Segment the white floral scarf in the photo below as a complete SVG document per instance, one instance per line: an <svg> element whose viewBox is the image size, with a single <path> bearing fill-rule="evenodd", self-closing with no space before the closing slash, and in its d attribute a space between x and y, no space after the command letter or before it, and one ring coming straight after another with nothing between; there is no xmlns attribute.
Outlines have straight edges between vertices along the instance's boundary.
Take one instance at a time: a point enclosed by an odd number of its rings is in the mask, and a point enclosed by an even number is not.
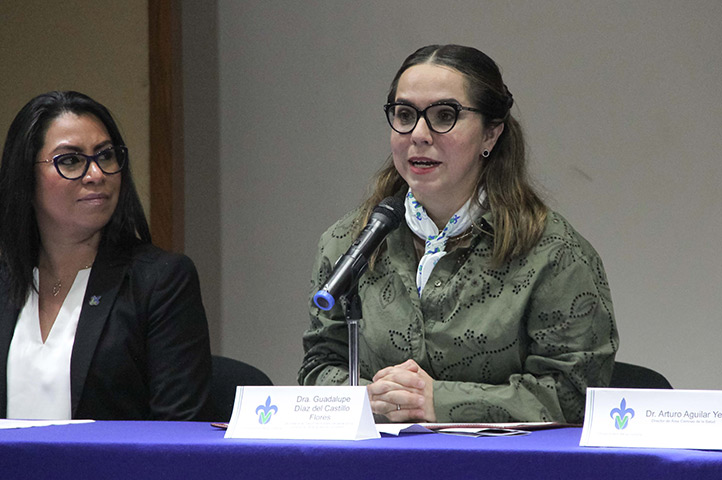
<svg viewBox="0 0 722 480"><path fill-rule="evenodd" d="M447 253L445 249L448 239L464 232L471 226L472 220L479 210L479 206L485 199L485 192L480 189L478 200L474 198L469 199L450 219L444 229L440 232L433 220L431 220L423 206L416 200L410 188L405 199L405 217L407 225L415 234L425 241L424 253L419 262L416 278L417 290L420 297L436 263Z"/></svg>

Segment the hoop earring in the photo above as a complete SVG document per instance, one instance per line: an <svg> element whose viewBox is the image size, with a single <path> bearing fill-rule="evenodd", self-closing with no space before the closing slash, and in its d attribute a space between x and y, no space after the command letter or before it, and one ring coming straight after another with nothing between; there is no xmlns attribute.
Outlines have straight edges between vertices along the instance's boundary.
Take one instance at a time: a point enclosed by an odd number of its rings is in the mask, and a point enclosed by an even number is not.
<svg viewBox="0 0 722 480"><path fill-rule="evenodd" d="M482 153L482 157L487 158L489 157L490 153L490 151L485 149Z"/></svg>

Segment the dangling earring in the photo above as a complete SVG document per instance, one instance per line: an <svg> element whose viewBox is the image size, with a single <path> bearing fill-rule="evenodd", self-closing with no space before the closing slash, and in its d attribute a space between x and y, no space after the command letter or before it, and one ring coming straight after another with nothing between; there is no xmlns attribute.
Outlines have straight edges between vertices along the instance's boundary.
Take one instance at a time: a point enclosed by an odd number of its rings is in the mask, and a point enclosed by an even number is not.
<svg viewBox="0 0 722 480"><path fill-rule="evenodd" d="M491 151L484 149L482 153L482 157L487 158L489 157Z"/></svg>

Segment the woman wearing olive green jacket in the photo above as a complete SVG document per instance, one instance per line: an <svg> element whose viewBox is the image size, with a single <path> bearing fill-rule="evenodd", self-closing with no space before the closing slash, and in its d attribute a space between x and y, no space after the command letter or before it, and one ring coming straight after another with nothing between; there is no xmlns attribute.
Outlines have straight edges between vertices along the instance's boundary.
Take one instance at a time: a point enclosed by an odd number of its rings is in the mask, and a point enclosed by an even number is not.
<svg viewBox="0 0 722 480"><path fill-rule="evenodd" d="M618 341L610 293L602 263L594 249L560 214L549 211L526 181L524 143L520 126L509 112L514 101L493 61L477 49L452 45L420 48L406 59L393 81L386 110L391 132L391 159L376 179L375 191L359 209L336 223L322 236L312 279L314 292L325 283L337 258L344 254L380 200L392 194L405 198L406 222L388 236L369 269L358 282L363 314L359 349L361 382L367 386L373 412L396 422L421 421L433 422L582 421L586 387L608 385ZM308 385L346 384L348 376L348 333L340 305L325 313L311 304L311 326L304 336L305 357L299 373L299 382Z"/></svg>

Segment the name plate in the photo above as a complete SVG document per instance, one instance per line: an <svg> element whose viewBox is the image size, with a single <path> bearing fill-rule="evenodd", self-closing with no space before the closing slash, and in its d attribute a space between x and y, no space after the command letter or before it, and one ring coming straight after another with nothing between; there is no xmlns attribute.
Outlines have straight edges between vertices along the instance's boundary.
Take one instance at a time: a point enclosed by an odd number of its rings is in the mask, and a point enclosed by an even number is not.
<svg viewBox="0 0 722 480"><path fill-rule="evenodd" d="M629 447L701 449L712 450L722 450L722 391L693 390L587 388L586 409L580 446Z"/></svg>
<svg viewBox="0 0 722 480"><path fill-rule="evenodd" d="M380 438L374 422L366 387L358 386L238 386L236 392L234 407L225 438L305 439L352 440Z"/></svg>

